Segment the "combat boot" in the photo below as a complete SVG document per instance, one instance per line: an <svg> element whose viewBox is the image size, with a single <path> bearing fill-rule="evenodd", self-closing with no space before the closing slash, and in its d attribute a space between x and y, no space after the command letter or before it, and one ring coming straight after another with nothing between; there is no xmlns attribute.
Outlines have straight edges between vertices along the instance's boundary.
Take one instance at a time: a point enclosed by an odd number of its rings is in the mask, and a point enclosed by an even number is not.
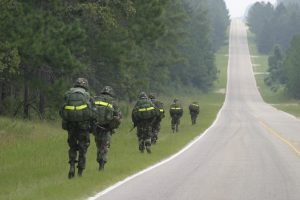
<svg viewBox="0 0 300 200"><path fill-rule="evenodd" d="M75 176L75 166L76 165L72 164L71 163L68 175L68 178L71 179Z"/></svg>
<svg viewBox="0 0 300 200"><path fill-rule="evenodd" d="M99 163L99 171L105 170L104 169L104 165L105 167L106 161L102 159L101 159Z"/></svg>
<svg viewBox="0 0 300 200"><path fill-rule="evenodd" d="M78 168L78 173L76 174L80 177L81 177L84 169L82 168Z"/></svg>
<svg viewBox="0 0 300 200"><path fill-rule="evenodd" d="M139 149L141 153L144 153L144 147L145 149L144 141L139 141Z"/></svg>
<svg viewBox="0 0 300 200"><path fill-rule="evenodd" d="M151 147L152 146L148 145L146 147L147 154L148 152L150 155L151 151Z"/></svg>

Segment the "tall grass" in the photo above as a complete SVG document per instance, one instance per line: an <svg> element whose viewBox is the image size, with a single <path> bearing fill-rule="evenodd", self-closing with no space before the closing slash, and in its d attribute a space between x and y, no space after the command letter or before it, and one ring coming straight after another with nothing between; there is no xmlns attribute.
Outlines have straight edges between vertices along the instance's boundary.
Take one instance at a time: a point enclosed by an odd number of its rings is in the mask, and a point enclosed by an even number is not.
<svg viewBox="0 0 300 200"><path fill-rule="evenodd" d="M53 200L84 199L109 186L110 185L171 155L178 151L194 138L203 132L213 121L224 100L224 94L219 90L225 88L226 81L227 53L227 48L225 48L217 54L217 64L220 72L219 74L220 78L212 92L205 94L198 93L196 90L191 90L189 95L183 95L177 94L177 98L181 100L184 106L184 113L181 123L179 132L174 134L171 131L171 119L168 112L162 122L161 130L157 144L152 147L153 154L141 154L138 150L138 145L135 131L129 132L132 126L129 116L124 118L120 127L112 138L112 143L109 155L109 160L104 171L99 172L96 160L96 150L93 136L91 136L91 144L88 150L87 157L87 166L82 178L75 177L72 181L67 178L68 168L68 156L67 133L61 129L60 123L56 122L51 123L47 122L14 120L1 117L0 122L0 199L7 200L33 200L38 199ZM197 124L192 126L190 117L188 113L188 104L195 100L199 102L201 109ZM159 97L165 104L166 111L171 103L174 97ZM126 112L130 111L131 107L129 105Z"/></svg>
<svg viewBox="0 0 300 200"><path fill-rule="evenodd" d="M257 49L255 41L255 35L250 32L248 32L248 37L249 49L252 56L251 55L251 60L254 68L255 76L259 90L265 102L272 104L275 107L279 109L294 115L298 117L300 117L300 101L292 98L288 95L284 87L282 86L275 92L270 89L264 82L264 78L265 78L267 74L266 73L268 69L268 55L260 54Z"/></svg>

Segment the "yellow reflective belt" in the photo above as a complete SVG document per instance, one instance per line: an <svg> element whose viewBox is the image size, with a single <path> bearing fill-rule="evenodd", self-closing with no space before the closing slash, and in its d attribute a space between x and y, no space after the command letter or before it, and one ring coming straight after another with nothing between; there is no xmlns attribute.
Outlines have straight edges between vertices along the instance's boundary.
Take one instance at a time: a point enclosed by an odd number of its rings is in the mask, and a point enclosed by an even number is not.
<svg viewBox="0 0 300 200"><path fill-rule="evenodd" d="M154 107L150 107L148 108L142 108L137 111L141 112L148 111L156 109Z"/></svg>
<svg viewBox="0 0 300 200"><path fill-rule="evenodd" d="M85 105L75 106L65 106L64 109L67 110L82 110L88 107L87 104L83 104Z"/></svg>
<svg viewBox="0 0 300 200"><path fill-rule="evenodd" d="M170 108L173 110L181 110L183 108Z"/></svg>
<svg viewBox="0 0 300 200"><path fill-rule="evenodd" d="M195 104L191 104L198 107L199 107L199 105Z"/></svg>
<svg viewBox="0 0 300 200"><path fill-rule="evenodd" d="M95 104L98 105L103 106L107 106L111 108L113 108L113 105L106 102L100 101L96 101Z"/></svg>
<svg viewBox="0 0 300 200"><path fill-rule="evenodd" d="M160 109L160 112L164 112L164 109Z"/></svg>

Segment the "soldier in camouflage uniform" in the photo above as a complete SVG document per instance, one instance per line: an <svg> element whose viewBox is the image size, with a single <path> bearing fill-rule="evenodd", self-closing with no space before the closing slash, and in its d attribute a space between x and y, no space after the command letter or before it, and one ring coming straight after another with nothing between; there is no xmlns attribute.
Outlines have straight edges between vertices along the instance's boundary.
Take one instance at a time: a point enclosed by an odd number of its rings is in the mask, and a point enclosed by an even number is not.
<svg viewBox="0 0 300 200"><path fill-rule="evenodd" d="M145 147L147 152L147 153L151 153L151 130L152 124L155 119L156 116L157 118L157 110L154 105L148 97L145 92L141 92L139 96L139 98L133 109L132 114L132 121L134 125L134 128L136 125L137 129L137 134L139 145L139 149L143 154Z"/></svg>
<svg viewBox="0 0 300 200"><path fill-rule="evenodd" d="M111 141L111 137L114 132L114 128L115 130L120 125L121 119L122 117L121 112L114 97L115 95L113 89L109 86L105 86L102 90L99 96L94 97L95 99L95 103L98 110L102 107L104 107L111 108L112 112L112 118L102 123L98 121L94 124L96 125L94 131L95 141L97 148L97 161L99 164L99 170L103 170L104 166L107 162L107 157L108 151L110 147Z"/></svg>
<svg viewBox="0 0 300 200"><path fill-rule="evenodd" d="M150 92L149 97L152 102L157 108L159 111L159 116L157 117L156 118L153 123L152 126L151 140L152 144L154 144L156 143L158 139L158 135L160 130L160 126L161 120L165 117L165 113L163 105L163 103L156 99L154 94Z"/></svg>
<svg viewBox="0 0 300 200"><path fill-rule="evenodd" d="M170 112L170 115L172 119L171 122L171 126L173 133L179 131L180 119L182 117L183 113L183 109L177 98L175 98L173 102L173 104L171 104L169 112Z"/></svg>
<svg viewBox="0 0 300 200"><path fill-rule="evenodd" d="M189 105L189 109L192 123L192 125L196 124L196 120L199 114L200 110L199 104L197 102L193 102L193 103Z"/></svg>
<svg viewBox="0 0 300 200"><path fill-rule="evenodd" d="M83 78L78 78L75 82L74 87L67 91L65 95L65 104L60 111L60 115L61 115L63 119L63 125L62 123L63 129L68 130L68 140L67 140L69 147L69 152L68 150L70 167L68 175L70 179L74 177L75 173L75 163L77 163L78 172L78 176L81 176L85 168L86 162L86 155L90 142L90 138L89 133L90 135L92 115L86 116L84 121L75 119L68 122L67 114L65 113L75 112L77 111L83 113L83 112L88 113L93 109L94 104L94 100L90 96L88 89L88 83L87 79ZM70 96L73 94L78 94L78 93L83 95L86 103L80 105L76 103L76 106L68 104L74 100L74 96Z"/></svg>

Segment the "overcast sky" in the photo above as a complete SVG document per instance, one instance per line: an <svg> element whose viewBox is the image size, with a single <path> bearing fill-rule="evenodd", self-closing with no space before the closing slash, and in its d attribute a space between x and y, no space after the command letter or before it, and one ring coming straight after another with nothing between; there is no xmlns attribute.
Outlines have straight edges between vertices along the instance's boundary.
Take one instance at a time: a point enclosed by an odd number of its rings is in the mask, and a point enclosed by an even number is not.
<svg viewBox="0 0 300 200"><path fill-rule="evenodd" d="M275 4L276 0L225 0L226 3L230 13L231 18L239 17L243 17L246 9L248 6L258 1L261 1L270 2L274 4Z"/></svg>

